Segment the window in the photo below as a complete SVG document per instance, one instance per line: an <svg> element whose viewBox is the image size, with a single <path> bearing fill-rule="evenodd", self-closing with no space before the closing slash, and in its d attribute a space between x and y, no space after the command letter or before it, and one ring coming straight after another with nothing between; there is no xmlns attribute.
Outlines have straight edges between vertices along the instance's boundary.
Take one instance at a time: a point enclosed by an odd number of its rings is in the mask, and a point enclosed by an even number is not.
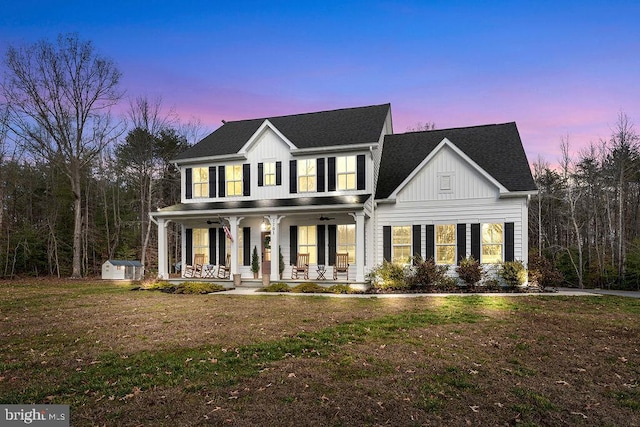
<svg viewBox="0 0 640 427"><path fill-rule="evenodd" d="M455 224L448 224L444 225L436 225L436 264L447 264L451 265L455 264L456 248L456 228Z"/></svg>
<svg viewBox="0 0 640 427"><path fill-rule="evenodd" d="M503 261L503 223L493 223L491 224L482 224L481 237L481 262L484 264L490 264L499 263Z"/></svg>
<svg viewBox="0 0 640 427"><path fill-rule="evenodd" d="M204 254L204 263L207 264L209 263L209 229L193 229L193 254Z"/></svg>
<svg viewBox="0 0 640 427"><path fill-rule="evenodd" d="M205 167L192 168L193 190L193 198L202 198L209 197L209 168Z"/></svg>
<svg viewBox="0 0 640 427"><path fill-rule="evenodd" d="M305 159L303 160L297 160L298 178L298 192L312 192L316 191L316 159Z"/></svg>
<svg viewBox="0 0 640 427"><path fill-rule="evenodd" d="M316 263L317 258L316 254L317 250L316 238L317 238L316 226L299 226L298 229L298 253L309 253L309 263L311 264Z"/></svg>
<svg viewBox="0 0 640 427"><path fill-rule="evenodd" d="M227 196L243 196L243 170L242 165L235 165L231 166L225 166Z"/></svg>
<svg viewBox="0 0 640 427"><path fill-rule="evenodd" d="M337 253L349 253L349 263L355 263L355 224L348 224L344 225L337 225Z"/></svg>
<svg viewBox="0 0 640 427"><path fill-rule="evenodd" d="M404 264L408 263L411 258L411 226L392 226L392 262Z"/></svg>
<svg viewBox="0 0 640 427"><path fill-rule="evenodd" d="M265 162L263 165L263 186L272 186L276 185L276 162Z"/></svg>
<svg viewBox="0 0 640 427"><path fill-rule="evenodd" d="M337 187L338 190L355 190L357 185L356 176L356 156L347 156L343 157L336 157Z"/></svg>

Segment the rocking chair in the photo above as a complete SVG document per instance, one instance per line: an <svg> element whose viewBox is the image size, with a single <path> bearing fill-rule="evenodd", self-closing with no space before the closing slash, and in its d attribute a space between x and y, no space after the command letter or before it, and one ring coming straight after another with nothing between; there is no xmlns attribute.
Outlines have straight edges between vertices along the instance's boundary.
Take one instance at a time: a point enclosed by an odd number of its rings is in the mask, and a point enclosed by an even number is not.
<svg viewBox="0 0 640 427"><path fill-rule="evenodd" d="M349 270L349 253L336 253L336 262L334 266L334 270L333 279L337 280L339 273L346 273L346 280L349 280L348 276Z"/></svg>
<svg viewBox="0 0 640 427"><path fill-rule="evenodd" d="M230 258L231 260L231 254L227 254L226 257L226 261L225 265L220 265L218 271L218 278L227 279L230 277L230 269L231 263Z"/></svg>
<svg viewBox="0 0 640 427"><path fill-rule="evenodd" d="M192 265L186 265L185 269L184 276L189 278L194 277L199 277L202 275L204 260L204 254L194 254L194 260Z"/></svg>
<svg viewBox="0 0 640 427"><path fill-rule="evenodd" d="M303 254L297 254L297 264L292 266L292 272L291 279L298 279L301 272L304 279L307 280L309 279L309 253L305 253Z"/></svg>

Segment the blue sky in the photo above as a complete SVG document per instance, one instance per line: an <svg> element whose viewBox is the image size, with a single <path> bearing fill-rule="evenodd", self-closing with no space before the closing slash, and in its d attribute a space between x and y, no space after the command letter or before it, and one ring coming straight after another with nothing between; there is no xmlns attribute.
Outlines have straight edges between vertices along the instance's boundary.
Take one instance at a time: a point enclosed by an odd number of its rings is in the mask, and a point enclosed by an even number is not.
<svg viewBox="0 0 640 427"><path fill-rule="evenodd" d="M164 105L174 108L184 121L196 116L212 131L222 121L391 102L395 132L403 132L421 122L433 122L440 128L516 121L530 162L541 156L552 164L558 160L560 139L568 135L574 149L608 138L621 110L640 126L640 25L640 1L310 1L119 1L99 2L26 0L4 4L0 18L0 50L46 38L52 40L60 33L73 32L93 42L98 52L114 60L123 73L122 87L127 97L162 96Z"/></svg>

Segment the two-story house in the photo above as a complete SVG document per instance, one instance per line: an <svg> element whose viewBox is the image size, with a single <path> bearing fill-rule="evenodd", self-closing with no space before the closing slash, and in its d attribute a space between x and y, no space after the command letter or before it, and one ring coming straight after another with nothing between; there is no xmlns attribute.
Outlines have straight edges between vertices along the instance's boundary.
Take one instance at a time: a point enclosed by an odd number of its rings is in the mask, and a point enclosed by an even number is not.
<svg viewBox="0 0 640 427"><path fill-rule="evenodd" d="M195 254L203 254L207 264L225 264L229 258L231 273L250 277L251 254L254 246L261 255L261 274L270 276L272 282L279 279L279 247L286 266L283 276L288 278L298 253L309 254L311 280L318 265L334 266L337 253L349 253L349 279L364 283L366 272L386 259L404 263L415 254L454 266L460 258L471 255L486 265L516 259L527 261L527 202L536 189L515 123L393 134L390 104L379 105L267 118L228 122L174 159L181 172L182 202L150 213L158 224L158 276L168 278L166 225L170 220L182 225L182 265L190 264Z"/></svg>

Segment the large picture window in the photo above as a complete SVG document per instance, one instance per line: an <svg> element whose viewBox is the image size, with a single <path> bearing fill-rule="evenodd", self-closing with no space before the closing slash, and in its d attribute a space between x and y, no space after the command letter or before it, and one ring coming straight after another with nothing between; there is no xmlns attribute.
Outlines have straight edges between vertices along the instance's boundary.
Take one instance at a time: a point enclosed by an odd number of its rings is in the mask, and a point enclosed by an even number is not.
<svg viewBox="0 0 640 427"><path fill-rule="evenodd" d="M209 167L198 167L192 169L193 189L193 198L204 198L209 197Z"/></svg>
<svg viewBox="0 0 640 427"><path fill-rule="evenodd" d="M193 250L193 255L200 254L204 255L204 263L207 264L209 263L209 229L193 229L193 244L192 242Z"/></svg>
<svg viewBox="0 0 640 427"><path fill-rule="evenodd" d="M405 264L411 261L411 226L392 226L392 261L398 263Z"/></svg>
<svg viewBox="0 0 640 427"><path fill-rule="evenodd" d="M346 156L342 157L336 157L337 190L354 190L357 188L356 173L357 169L356 162L356 156Z"/></svg>
<svg viewBox="0 0 640 427"><path fill-rule="evenodd" d="M242 165L234 165L232 166L227 166L225 167L227 196L243 196L243 169Z"/></svg>
<svg viewBox="0 0 640 427"><path fill-rule="evenodd" d="M503 260L503 244L504 240L503 235L503 223L490 223L488 224L482 224L481 237L481 263L486 264L490 264L501 263Z"/></svg>
<svg viewBox="0 0 640 427"><path fill-rule="evenodd" d="M298 183L298 192L316 192L316 159L304 159L297 161Z"/></svg>
<svg viewBox="0 0 640 427"><path fill-rule="evenodd" d="M337 253L348 253L349 257L348 256L349 263L355 263L355 249L356 245L355 228L355 224L346 224L342 225L337 225Z"/></svg>
<svg viewBox="0 0 640 427"><path fill-rule="evenodd" d="M314 265L317 261L317 236L316 225L312 226L302 226L298 227L298 253L309 253L309 263Z"/></svg>
<svg viewBox="0 0 640 427"><path fill-rule="evenodd" d="M441 225L436 225L436 234L435 238L436 248L436 264L446 264L451 265L455 264L456 254L456 228L455 224L443 224Z"/></svg>

